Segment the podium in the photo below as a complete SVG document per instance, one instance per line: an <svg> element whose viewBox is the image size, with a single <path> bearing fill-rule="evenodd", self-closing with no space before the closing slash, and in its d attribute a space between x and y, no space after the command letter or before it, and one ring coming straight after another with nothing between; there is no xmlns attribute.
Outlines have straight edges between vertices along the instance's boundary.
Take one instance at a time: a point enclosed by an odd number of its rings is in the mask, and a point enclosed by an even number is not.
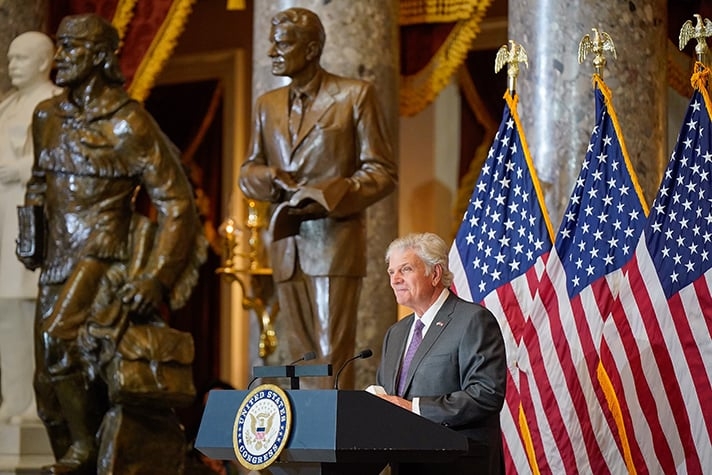
<svg viewBox="0 0 712 475"><path fill-rule="evenodd" d="M305 475L320 474L359 475L378 474L387 464L410 463L449 463L467 452L468 442L464 436L450 429L441 426L364 391L334 390L286 390L291 405L292 417L291 434L277 461L260 472L264 474L294 474ZM233 429L236 415L248 391L222 390L210 392L194 447L209 457L224 460L237 460L233 447Z"/></svg>

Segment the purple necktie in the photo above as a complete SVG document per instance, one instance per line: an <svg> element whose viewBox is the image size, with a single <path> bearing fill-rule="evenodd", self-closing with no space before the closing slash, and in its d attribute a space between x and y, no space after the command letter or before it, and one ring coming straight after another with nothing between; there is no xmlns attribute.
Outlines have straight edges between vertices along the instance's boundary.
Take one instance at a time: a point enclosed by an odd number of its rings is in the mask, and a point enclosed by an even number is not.
<svg viewBox="0 0 712 475"><path fill-rule="evenodd" d="M415 326L412 338L404 357L401 367L399 378L397 395L402 397L405 391L407 376L408 371L413 358L422 340L422 330L424 325L420 319L416 319Z"/></svg>

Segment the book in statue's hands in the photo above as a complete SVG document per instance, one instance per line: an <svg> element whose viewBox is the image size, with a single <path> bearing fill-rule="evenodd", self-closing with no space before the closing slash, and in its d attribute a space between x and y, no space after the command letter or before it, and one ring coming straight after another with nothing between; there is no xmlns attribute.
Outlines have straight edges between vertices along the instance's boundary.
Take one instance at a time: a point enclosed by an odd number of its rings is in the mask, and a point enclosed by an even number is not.
<svg viewBox="0 0 712 475"><path fill-rule="evenodd" d="M332 211L345 195L350 186L349 181L343 178L333 178L317 184L303 186L296 191L289 201L289 204L293 207L297 207L303 204L308 200L312 200L322 205L328 212Z"/></svg>
<svg viewBox="0 0 712 475"><path fill-rule="evenodd" d="M299 208L313 201L320 204L327 212L332 211L348 191L350 185L347 179L340 178L334 178L317 184L305 186L296 191L289 201L279 204L274 210L271 217L269 228L274 241L298 234L301 222L305 220L305 215L294 212L295 208Z"/></svg>
<svg viewBox="0 0 712 475"><path fill-rule="evenodd" d="M273 211L269 225L269 229L273 242L291 236L297 235L302 220L300 216L288 213L292 207L289 202L281 202Z"/></svg>
<svg viewBox="0 0 712 475"><path fill-rule="evenodd" d="M44 210L42 206L25 205L17 206L19 232L16 241L16 256L22 261L26 268L33 270L40 267L44 258L46 226L44 215Z"/></svg>

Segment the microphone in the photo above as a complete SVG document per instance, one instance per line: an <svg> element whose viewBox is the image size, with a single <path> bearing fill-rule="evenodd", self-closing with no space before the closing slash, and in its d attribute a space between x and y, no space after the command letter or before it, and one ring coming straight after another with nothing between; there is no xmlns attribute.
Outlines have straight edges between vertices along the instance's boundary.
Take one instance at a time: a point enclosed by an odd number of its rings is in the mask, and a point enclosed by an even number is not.
<svg viewBox="0 0 712 475"><path fill-rule="evenodd" d="M316 358L316 353L312 351L311 351L304 354L299 358L291 362L288 366L292 366L300 362L312 360ZM255 376L249 383L247 386L247 390L249 390L252 385L259 377L260 376Z"/></svg>
<svg viewBox="0 0 712 475"><path fill-rule="evenodd" d="M338 380L339 376L344 369L353 361L357 359L367 359L373 355L372 349L364 349L356 355L347 360L338 370L334 379L334 389L338 389Z"/></svg>
<svg viewBox="0 0 712 475"><path fill-rule="evenodd" d="M316 353L312 351L311 351L304 354L299 358L289 363L290 366L298 363L302 361L309 361L315 359L316 359Z"/></svg>

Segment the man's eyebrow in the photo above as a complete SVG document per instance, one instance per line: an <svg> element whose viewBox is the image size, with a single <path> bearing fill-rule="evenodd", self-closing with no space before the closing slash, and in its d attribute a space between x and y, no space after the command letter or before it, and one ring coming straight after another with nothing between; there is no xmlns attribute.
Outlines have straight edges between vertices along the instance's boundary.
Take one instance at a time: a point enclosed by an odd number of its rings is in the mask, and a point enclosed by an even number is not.
<svg viewBox="0 0 712 475"><path fill-rule="evenodd" d="M401 269L405 267L412 267L412 263L408 262L395 266L389 266L388 268L389 272L391 270L396 270Z"/></svg>

